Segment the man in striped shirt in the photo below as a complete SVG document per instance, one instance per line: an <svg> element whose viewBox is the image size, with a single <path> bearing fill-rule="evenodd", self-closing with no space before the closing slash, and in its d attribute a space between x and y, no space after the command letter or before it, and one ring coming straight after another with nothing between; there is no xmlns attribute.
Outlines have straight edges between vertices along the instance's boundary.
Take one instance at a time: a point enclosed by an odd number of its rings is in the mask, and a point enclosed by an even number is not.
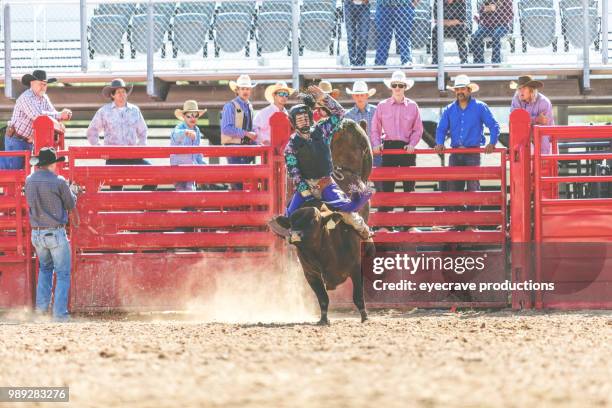
<svg viewBox="0 0 612 408"><path fill-rule="evenodd" d="M47 116L60 121L68 121L72 116L72 112L66 108L59 112L54 108L49 98L46 94L48 84L58 81L56 78L47 78L46 72L42 70L36 70L31 74L27 74L22 77L22 84L30 88L19 96L16 102L11 119L7 125L7 130L5 140L5 151L14 151L33 150L34 136L33 122L39 116ZM24 168L24 162L22 157L5 157L1 168L10 169L20 169Z"/></svg>

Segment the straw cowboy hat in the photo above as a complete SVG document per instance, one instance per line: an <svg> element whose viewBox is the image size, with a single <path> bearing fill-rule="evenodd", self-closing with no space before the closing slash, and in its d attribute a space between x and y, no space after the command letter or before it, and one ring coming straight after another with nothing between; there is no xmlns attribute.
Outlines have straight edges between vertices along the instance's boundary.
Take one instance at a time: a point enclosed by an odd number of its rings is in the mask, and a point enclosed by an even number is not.
<svg viewBox="0 0 612 408"><path fill-rule="evenodd" d="M346 93L350 95L366 94L370 97L374 95L376 93L376 89L373 88L369 89L366 82L364 81L358 81L354 82L352 90L348 88L346 88Z"/></svg>
<svg viewBox="0 0 612 408"><path fill-rule="evenodd" d="M119 78L115 79L113 79L109 85L104 87L102 90L102 95L106 98L111 98L111 94L114 90L122 88L125 89L128 95L131 94L131 93L133 89L133 85L127 85L123 79Z"/></svg>
<svg viewBox="0 0 612 408"><path fill-rule="evenodd" d="M279 91L283 90L288 91L289 95L293 94L294 90L293 88L288 87L287 83L283 81L281 81L269 86L265 89L265 91L264 95L266 100L270 103L274 103L274 94Z"/></svg>
<svg viewBox="0 0 612 408"><path fill-rule="evenodd" d="M201 117L207 110L205 109L199 110L197 101L193 100L188 100L184 102L183 109L176 109L174 113L176 118L180 120L184 120L184 115L189 112L194 113L198 113L198 117Z"/></svg>
<svg viewBox="0 0 612 408"><path fill-rule="evenodd" d="M34 70L32 74L25 74L22 78L21 80L22 84L29 87L31 82L36 80L41 81L45 81L48 83L53 83L57 81L57 79L55 78L47 78L47 76L46 71L42 70Z"/></svg>
<svg viewBox="0 0 612 408"><path fill-rule="evenodd" d="M323 93L331 95L334 99L340 96L340 90L335 88L334 89L332 85L329 81L323 80L319 82L318 86L323 92Z"/></svg>
<svg viewBox="0 0 612 408"><path fill-rule="evenodd" d="M455 77L453 86L447 86L447 89L455 91L454 90L457 88L461 88L465 87L469 88L472 93L476 93L479 89L479 85L475 83L471 82L468 76L463 74Z"/></svg>
<svg viewBox="0 0 612 408"><path fill-rule="evenodd" d="M246 74L241 74L236 81L230 81L229 84L230 89L235 92L238 87L243 88L252 88L256 86L257 84L251 81L251 80L250 76Z"/></svg>
<svg viewBox="0 0 612 408"><path fill-rule="evenodd" d="M545 85L540 81L534 80L529 74L524 76L519 76L518 81L519 82L511 81L509 87L513 90L519 89L524 87L528 87L538 89L536 88L541 88Z"/></svg>
<svg viewBox="0 0 612 408"><path fill-rule="evenodd" d="M30 163L31 165L40 167L49 165L58 162L64 162L66 159L66 157L59 157L58 159L55 149L51 147L44 147L40 149L38 156L32 156L30 159Z"/></svg>
<svg viewBox="0 0 612 408"><path fill-rule="evenodd" d="M405 73L401 71L394 71L390 79L385 79L384 82L387 87L390 88L393 83L401 83L405 84L407 90L413 87L414 85L414 80L411 79L407 79Z"/></svg>

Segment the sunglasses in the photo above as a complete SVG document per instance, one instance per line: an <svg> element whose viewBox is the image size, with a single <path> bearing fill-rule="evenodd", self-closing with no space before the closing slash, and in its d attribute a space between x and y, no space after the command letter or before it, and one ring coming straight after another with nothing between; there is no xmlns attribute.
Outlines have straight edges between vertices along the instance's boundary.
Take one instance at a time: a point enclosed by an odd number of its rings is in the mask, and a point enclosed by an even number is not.
<svg viewBox="0 0 612 408"><path fill-rule="evenodd" d="M397 83L393 83L395 84L391 84L391 88L399 88L401 89L406 87L405 84Z"/></svg>
<svg viewBox="0 0 612 408"><path fill-rule="evenodd" d="M196 119L200 116L197 114L190 113L188 114L184 114L185 118L190 119Z"/></svg>
<svg viewBox="0 0 612 408"><path fill-rule="evenodd" d="M280 91L281 92L276 92L276 95L282 97L288 97L289 95L289 93L288 92Z"/></svg>

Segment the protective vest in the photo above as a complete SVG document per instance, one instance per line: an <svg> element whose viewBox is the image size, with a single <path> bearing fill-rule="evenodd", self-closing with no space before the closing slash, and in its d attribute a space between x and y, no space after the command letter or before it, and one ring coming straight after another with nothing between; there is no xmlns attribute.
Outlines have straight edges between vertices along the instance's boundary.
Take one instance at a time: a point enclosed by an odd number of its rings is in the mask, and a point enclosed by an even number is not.
<svg viewBox="0 0 612 408"><path fill-rule="evenodd" d="M299 168L303 178L308 179L318 179L331 175L333 171L333 167L330 147L324 138L320 128L314 127L308 140L296 135L292 141Z"/></svg>
<svg viewBox="0 0 612 408"><path fill-rule="evenodd" d="M239 103L233 99L232 103L234 106L234 123L235 127L248 131L252 131L252 114L253 110L252 106L249 101L249 108L251 120L249 124L247 120L246 115ZM221 144L233 144L232 140L235 136L221 134Z"/></svg>

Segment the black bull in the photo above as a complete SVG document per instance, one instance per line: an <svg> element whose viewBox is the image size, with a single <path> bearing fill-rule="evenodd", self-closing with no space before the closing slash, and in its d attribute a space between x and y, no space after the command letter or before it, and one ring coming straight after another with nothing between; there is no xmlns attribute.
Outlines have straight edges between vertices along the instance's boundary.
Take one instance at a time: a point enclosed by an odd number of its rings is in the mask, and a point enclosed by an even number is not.
<svg viewBox="0 0 612 408"><path fill-rule="evenodd" d="M299 259L306 279L316 295L321 311L320 324L328 324L328 314L329 298L326 290L333 290L350 276L353 284L353 300L361 315L362 322L368 319L364 300L361 264L361 239L352 227L342 222L343 215L329 210L316 201L294 212L290 218L290 229L294 238L300 236L300 241L295 242ZM334 178L339 186L347 193L367 188L367 181L372 169L372 154L370 142L363 129L351 120L344 120L332 139L331 146L334 169ZM366 221L369 213L369 203L360 212ZM374 248L368 243L368 251Z"/></svg>

